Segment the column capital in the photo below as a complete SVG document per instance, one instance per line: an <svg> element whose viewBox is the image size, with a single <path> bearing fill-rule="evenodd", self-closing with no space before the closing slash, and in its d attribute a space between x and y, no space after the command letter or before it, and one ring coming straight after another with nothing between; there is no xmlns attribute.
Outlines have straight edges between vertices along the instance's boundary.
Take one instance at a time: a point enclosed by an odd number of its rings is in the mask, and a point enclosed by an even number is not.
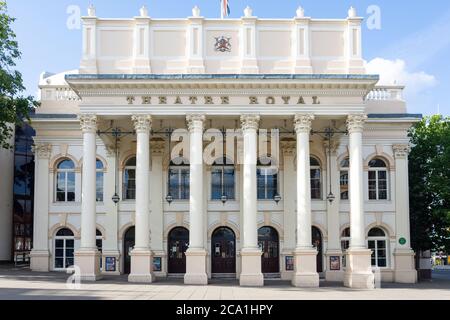
<svg viewBox="0 0 450 320"><path fill-rule="evenodd" d="M248 114L244 115L241 115L241 119L240 117L242 129L244 131L251 129L256 130L259 128L260 116L255 114Z"/></svg>
<svg viewBox="0 0 450 320"><path fill-rule="evenodd" d="M94 114L81 114L77 117L80 122L81 128L84 134L85 133L95 133L97 130L97 116Z"/></svg>
<svg viewBox="0 0 450 320"><path fill-rule="evenodd" d="M296 154L296 141L294 140L290 141L281 141L281 146L282 152L284 156L295 156Z"/></svg>
<svg viewBox="0 0 450 320"><path fill-rule="evenodd" d="M310 132L312 128L312 122L315 118L316 117L312 114L296 114L294 119L294 123L295 131L298 133L310 133Z"/></svg>
<svg viewBox="0 0 450 320"><path fill-rule="evenodd" d="M398 159L405 159L407 158L410 151L410 146L406 144L397 144L392 146L395 158Z"/></svg>
<svg viewBox="0 0 450 320"><path fill-rule="evenodd" d="M51 144L43 143L37 143L32 147L32 151L36 156L37 158L42 159L49 159L51 155L52 147L52 145Z"/></svg>
<svg viewBox="0 0 450 320"><path fill-rule="evenodd" d="M203 130L204 123L206 119L205 115L201 114L189 114L186 116L186 120L189 132L190 131L192 131L196 129Z"/></svg>
<svg viewBox="0 0 450 320"><path fill-rule="evenodd" d="M150 131L152 124L152 116L147 114L145 115L134 115L133 114L132 119L134 126L134 127L137 133L139 132L143 132L145 133Z"/></svg>
<svg viewBox="0 0 450 320"><path fill-rule="evenodd" d="M347 119L347 126L349 133L356 132L362 132L364 129L364 125L367 119L368 118L366 114L352 114L354 115L349 115Z"/></svg>

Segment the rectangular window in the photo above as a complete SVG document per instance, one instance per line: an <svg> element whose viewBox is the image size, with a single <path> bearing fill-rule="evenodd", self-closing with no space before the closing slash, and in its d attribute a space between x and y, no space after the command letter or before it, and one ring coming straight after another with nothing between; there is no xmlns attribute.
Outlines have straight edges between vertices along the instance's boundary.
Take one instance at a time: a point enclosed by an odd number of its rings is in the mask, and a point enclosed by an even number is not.
<svg viewBox="0 0 450 320"><path fill-rule="evenodd" d="M321 198L321 174L320 169L312 169L310 170L311 180L311 199L318 200L322 199Z"/></svg>
<svg viewBox="0 0 450 320"><path fill-rule="evenodd" d="M211 195L212 200L220 200L222 196L222 192L225 194L228 200L235 200L234 181L235 181L234 170L233 168L225 168L223 171L223 192L222 189L222 168L213 168L211 175L211 186L212 190Z"/></svg>
<svg viewBox="0 0 450 320"><path fill-rule="evenodd" d="M340 190L341 200L348 200L349 198L349 187L348 180L349 176L348 171L341 171L340 174Z"/></svg>
<svg viewBox="0 0 450 320"><path fill-rule="evenodd" d="M104 176L103 172L97 172L96 175L96 201L99 202L103 202L103 180Z"/></svg>
<svg viewBox="0 0 450 320"><path fill-rule="evenodd" d="M124 199L127 200L134 200L136 195L136 180L135 182L136 176L136 170L134 169L126 169L125 171L124 180L125 180L123 189L124 191Z"/></svg>
<svg viewBox="0 0 450 320"><path fill-rule="evenodd" d="M189 169L182 169L177 168L169 170L169 192L172 196L174 200L185 200L189 199L190 194L189 189L190 191L190 180L189 182L190 174Z"/></svg>
<svg viewBox="0 0 450 320"><path fill-rule="evenodd" d="M257 186L258 200L273 200L277 193L278 187L278 174L274 174L271 169L257 169Z"/></svg>

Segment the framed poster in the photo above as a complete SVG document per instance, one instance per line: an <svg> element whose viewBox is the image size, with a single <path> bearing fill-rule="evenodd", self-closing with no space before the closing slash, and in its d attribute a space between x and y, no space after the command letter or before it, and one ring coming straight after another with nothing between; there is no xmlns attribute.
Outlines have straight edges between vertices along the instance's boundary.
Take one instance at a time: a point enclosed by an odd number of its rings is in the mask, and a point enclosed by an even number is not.
<svg viewBox="0 0 450 320"><path fill-rule="evenodd" d="M153 271L157 272L161 272L162 270L162 258L160 257L154 257L153 262Z"/></svg>
<svg viewBox="0 0 450 320"><path fill-rule="evenodd" d="M286 256L285 259L285 265L286 271L293 271L294 269L294 257L292 256Z"/></svg>
<svg viewBox="0 0 450 320"><path fill-rule="evenodd" d="M340 257L338 256L330 256L330 270L335 271L339 271L340 269Z"/></svg>
<svg viewBox="0 0 450 320"><path fill-rule="evenodd" d="M116 270L116 258L114 257L105 257L105 271L108 272L115 272Z"/></svg>

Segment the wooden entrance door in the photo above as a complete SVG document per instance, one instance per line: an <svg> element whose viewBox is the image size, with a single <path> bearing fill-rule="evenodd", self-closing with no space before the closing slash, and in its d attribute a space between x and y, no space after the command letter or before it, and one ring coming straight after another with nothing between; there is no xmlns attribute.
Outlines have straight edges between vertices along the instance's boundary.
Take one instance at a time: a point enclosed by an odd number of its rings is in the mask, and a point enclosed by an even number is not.
<svg viewBox="0 0 450 320"><path fill-rule="evenodd" d="M135 227L130 227L126 232L124 238L123 254L124 258L124 274L129 274L131 271L131 252L133 249L135 245Z"/></svg>
<svg viewBox="0 0 450 320"><path fill-rule="evenodd" d="M189 244L189 232L186 228L180 227L176 227L169 232L168 243L168 273L173 274L181 274L186 273L186 256L185 254Z"/></svg>
<svg viewBox="0 0 450 320"><path fill-rule="evenodd" d="M258 238L259 246L262 251L262 273L280 273L279 264L279 237L278 233L274 228L270 227L263 227L258 230Z"/></svg>
<svg viewBox="0 0 450 320"><path fill-rule="evenodd" d="M319 273L323 272L323 249L322 234L320 230L316 227L312 227L312 242L313 246L317 249L318 252L317 257L317 272Z"/></svg>
<svg viewBox="0 0 450 320"><path fill-rule="evenodd" d="M236 241L234 232L230 229L225 227L220 227L214 231L212 235L211 241L212 249L211 247L212 265L212 273L217 274L229 274L236 273L236 252L235 245Z"/></svg>

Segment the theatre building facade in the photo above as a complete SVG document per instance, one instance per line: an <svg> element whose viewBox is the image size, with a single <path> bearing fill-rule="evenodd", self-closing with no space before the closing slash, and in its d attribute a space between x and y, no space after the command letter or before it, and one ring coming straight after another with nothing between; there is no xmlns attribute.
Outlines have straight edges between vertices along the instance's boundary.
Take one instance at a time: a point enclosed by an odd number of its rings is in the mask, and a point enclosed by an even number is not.
<svg viewBox="0 0 450 320"><path fill-rule="evenodd" d="M95 8L90 7L82 28L82 60L79 69L58 74L43 73L40 82L41 104L31 122L36 132L34 151L35 155L34 225L31 267L33 271L65 271L74 265L83 280L98 280L104 275L128 274L129 281L148 283L164 277L183 277L186 284L207 284L210 278L237 278L241 285L263 286L265 278L282 278L299 287L317 287L321 278L355 288L373 288L375 275L388 282L415 283L417 278L410 241L408 183L408 144L407 131L421 116L408 114L400 86L378 86L379 75L366 74L362 55L361 20L351 8L346 19L311 19L299 8L292 19L258 19L248 7L240 19L205 19L195 7L190 17L183 19L153 19L144 7L136 17L128 19L103 19L96 16Z"/></svg>

